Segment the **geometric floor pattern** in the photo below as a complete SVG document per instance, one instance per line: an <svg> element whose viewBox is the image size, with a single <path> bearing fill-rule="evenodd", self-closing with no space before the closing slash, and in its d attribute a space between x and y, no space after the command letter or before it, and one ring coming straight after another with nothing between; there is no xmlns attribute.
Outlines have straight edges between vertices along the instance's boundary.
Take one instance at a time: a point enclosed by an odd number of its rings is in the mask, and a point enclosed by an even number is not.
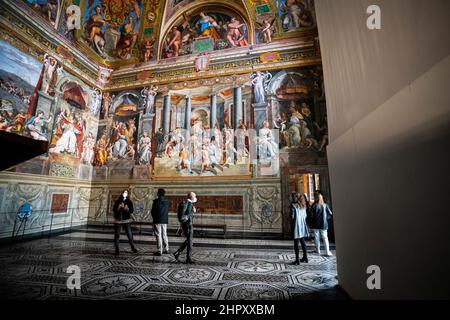
<svg viewBox="0 0 450 320"><path fill-rule="evenodd" d="M290 265L294 259L293 249L288 246L272 248L261 242L260 248L255 248L255 240L248 249L243 242L236 249L231 246L221 247L222 239L207 239L208 246L194 239L193 258L197 264L189 265L175 261L174 257L170 254L159 257L151 255L155 249L154 241L136 241L137 254L131 253L127 243L121 243L121 255L115 258L110 235L93 239L80 237L79 233L73 237L66 235L11 244L0 245L0 299L30 299L34 300L61 299L87 299L180 300L184 299L219 300L263 300L322 299L346 299L335 287L337 283L335 253L331 258L309 253L309 264ZM81 269L81 289L68 289L66 284L69 276L66 269L73 264ZM180 244L181 238L170 238L172 252Z"/></svg>

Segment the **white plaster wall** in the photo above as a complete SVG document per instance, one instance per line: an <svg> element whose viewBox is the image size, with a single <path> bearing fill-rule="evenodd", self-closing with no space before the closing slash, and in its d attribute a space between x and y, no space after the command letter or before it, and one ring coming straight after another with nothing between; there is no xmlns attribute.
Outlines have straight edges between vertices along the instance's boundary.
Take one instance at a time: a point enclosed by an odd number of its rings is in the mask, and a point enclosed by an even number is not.
<svg viewBox="0 0 450 320"><path fill-rule="evenodd" d="M328 151L331 186L333 201L339 283L350 296L359 299L422 299L450 297L450 250L448 245L450 221L446 200L448 196L450 171L450 97L448 87L450 80L450 66L449 23L450 1L407 1L317 0L316 4L325 76L328 118L332 136ZM382 31L370 31L365 28L365 9L370 4L379 4L382 11ZM366 267L374 264L381 267L381 290L368 290L366 284Z"/></svg>

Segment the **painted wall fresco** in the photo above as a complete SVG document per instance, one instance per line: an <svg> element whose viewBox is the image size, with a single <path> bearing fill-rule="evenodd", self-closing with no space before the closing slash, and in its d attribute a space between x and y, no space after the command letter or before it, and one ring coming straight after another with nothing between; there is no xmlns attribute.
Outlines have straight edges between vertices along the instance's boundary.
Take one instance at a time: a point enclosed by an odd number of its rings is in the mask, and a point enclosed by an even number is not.
<svg viewBox="0 0 450 320"><path fill-rule="evenodd" d="M56 59L48 55L44 55L42 64L34 58L22 52L5 41L0 40L0 129L22 135L35 139L49 141L49 148L46 154L17 165L12 171L19 172L90 179L90 168L94 159L94 150L102 98L102 94L98 89L94 90L75 77L66 72Z"/></svg>
<svg viewBox="0 0 450 320"><path fill-rule="evenodd" d="M182 20L177 22L172 26L163 43L163 58L168 58L191 54L195 54L217 50L239 47L246 47L249 43L249 34L248 27L244 20L231 11L219 12L204 9L200 8L188 15L183 16Z"/></svg>
<svg viewBox="0 0 450 320"><path fill-rule="evenodd" d="M148 95L141 95L141 91L135 91L113 92L105 92L103 96L103 107L99 124L97 138L95 142L94 155L95 177L99 179L112 178L132 178L134 173L138 173L140 165L148 168L143 171L149 172L148 167L151 161L151 128L146 123L144 126L142 118L147 104L147 99ZM145 131L141 128L147 126ZM149 178L148 174L143 177Z"/></svg>
<svg viewBox="0 0 450 320"><path fill-rule="evenodd" d="M28 115L28 110L32 101L36 86L38 84L42 69L42 64L34 58L28 55L23 53L5 41L0 40L0 130L6 131L22 135L24 134L30 137L40 140L47 140L47 127L48 123L45 121L49 114L45 115L43 114L31 119Z"/></svg>
<svg viewBox="0 0 450 320"><path fill-rule="evenodd" d="M125 0L121 1L107 0L84 0L82 4L83 9L82 18L82 28L83 32L82 39L98 54L102 57L112 60L127 60L137 55L135 48L140 29L143 5L142 0Z"/></svg>
<svg viewBox="0 0 450 320"><path fill-rule="evenodd" d="M312 28L316 26L315 14L314 9L314 4L313 0L273 0L277 8L278 12L279 21L281 25L283 32L289 32L307 30Z"/></svg>
<svg viewBox="0 0 450 320"><path fill-rule="evenodd" d="M270 103L269 118L271 119L273 127L278 129L280 133L280 146L281 150L289 151L292 150L301 151L324 152L328 141L327 119L326 114L325 95L323 85L323 77L321 67L317 66L276 71L271 71L272 77L267 86L268 100Z"/></svg>
<svg viewBox="0 0 450 320"><path fill-rule="evenodd" d="M170 100L170 115L168 133L164 135L163 100L161 96L157 101L154 146L154 177L212 177L235 176L250 176L249 142L246 130L250 127L251 109L249 103L251 96L251 88L245 88L242 92L241 120L234 129L233 89L228 86L221 86L211 91L211 88L201 87L193 88L188 91L191 107L188 123L186 123L186 91L174 91ZM214 112L211 105L211 94L215 95L216 107Z"/></svg>

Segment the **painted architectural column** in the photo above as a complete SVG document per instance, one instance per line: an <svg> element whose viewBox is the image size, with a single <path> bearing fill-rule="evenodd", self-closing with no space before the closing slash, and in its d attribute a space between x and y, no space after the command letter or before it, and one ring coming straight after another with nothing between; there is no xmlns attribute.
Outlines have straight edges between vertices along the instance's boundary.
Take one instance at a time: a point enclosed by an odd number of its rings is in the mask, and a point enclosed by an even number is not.
<svg viewBox="0 0 450 320"><path fill-rule="evenodd" d="M192 97L188 95L185 98L185 112L184 125L184 129L186 130L190 130L191 113L192 107Z"/></svg>
<svg viewBox="0 0 450 320"><path fill-rule="evenodd" d="M171 99L170 94L168 94L164 96L163 101L163 105L162 124L163 132L164 134L168 134L170 129L170 109Z"/></svg>
<svg viewBox="0 0 450 320"><path fill-rule="evenodd" d="M239 120L243 120L242 96L242 88L243 87L239 86L233 88L233 94L234 120L233 125L234 129L238 129Z"/></svg>
<svg viewBox="0 0 450 320"><path fill-rule="evenodd" d="M210 95L210 101L211 105L210 114L210 129L213 130L214 130L216 120L217 116L217 96L215 93Z"/></svg>

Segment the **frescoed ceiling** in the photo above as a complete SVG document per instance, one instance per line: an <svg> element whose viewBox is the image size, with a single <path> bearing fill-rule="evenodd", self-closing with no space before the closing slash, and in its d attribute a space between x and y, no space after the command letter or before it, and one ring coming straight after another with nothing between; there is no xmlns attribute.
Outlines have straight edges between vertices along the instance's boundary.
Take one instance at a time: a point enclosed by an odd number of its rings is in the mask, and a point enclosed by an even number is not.
<svg viewBox="0 0 450 320"><path fill-rule="evenodd" d="M0 26L41 51L57 55L56 59L68 69L102 88L140 85L144 83L198 78L199 71L203 77L244 73L259 68L262 63L265 69L279 67L279 63L291 63L295 60L310 59L309 65L317 58L315 38L317 34L313 0L97 0L3 0L0 4ZM275 52L276 60L261 58L262 54ZM205 56L197 60L199 55Z"/></svg>

